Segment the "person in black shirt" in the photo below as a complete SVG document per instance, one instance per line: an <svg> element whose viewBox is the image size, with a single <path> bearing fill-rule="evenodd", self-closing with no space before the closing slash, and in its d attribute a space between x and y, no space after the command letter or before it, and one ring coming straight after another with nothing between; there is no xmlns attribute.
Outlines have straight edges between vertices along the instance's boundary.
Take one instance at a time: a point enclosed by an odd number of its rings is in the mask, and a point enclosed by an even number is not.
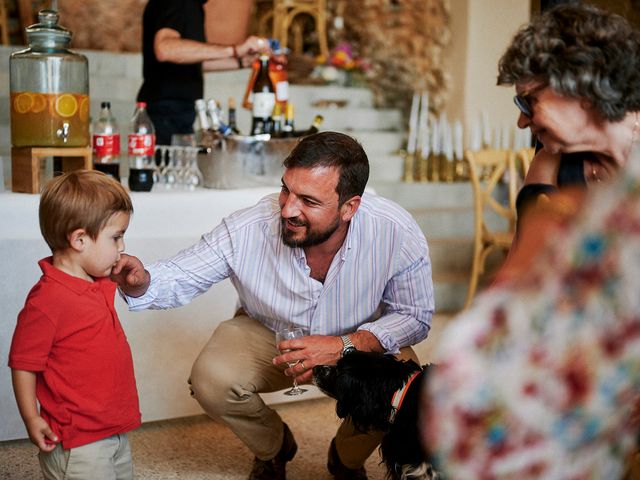
<svg viewBox="0 0 640 480"><path fill-rule="evenodd" d="M239 45L226 46L206 44L204 6L207 0L149 0L143 13L143 82L136 100L146 102L148 112L156 130L156 144L170 144L172 133L192 133L195 118L194 105L195 100L203 97L203 71L218 70L225 70L250 66L253 55L268 47L268 42L263 38L251 36Z"/></svg>

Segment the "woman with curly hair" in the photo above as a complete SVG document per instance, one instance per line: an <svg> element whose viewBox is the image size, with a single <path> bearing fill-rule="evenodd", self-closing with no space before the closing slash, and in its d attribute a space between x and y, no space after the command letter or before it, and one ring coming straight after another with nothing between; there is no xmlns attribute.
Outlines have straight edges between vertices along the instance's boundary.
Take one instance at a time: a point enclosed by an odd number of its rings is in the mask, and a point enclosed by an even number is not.
<svg viewBox="0 0 640 480"><path fill-rule="evenodd" d="M526 183L543 183L560 186L572 183L599 182L607 179L627 163L633 145L640 135L639 113L640 109L640 32L634 28L622 17L589 5L570 4L557 6L533 21L518 32L499 63L498 85L515 85L517 95L513 98L520 111L518 122L520 128L529 128L543 146L542 153L532 164Z"/></svg>
<svg viewBox="0 0 640 480"><path fill-rule="evenodd" d="M514 101L519 110L518 127L531 129L541 147L534 158L517 201L518 217L517 235L506 262L496 278L498 282L511 278L528 269L536 251L556 225L571 220L582 202L585 187L609 180L622 168L627 166L635 144L640 138L640 32L620 16L589 5L572 3L555 6L519 30L499 62L498 85L515 85L516 93ZM562 196L552 194L559 188L577 185L581 191Z"/></svg>
<svg viewBox="0 0 640 480"><path fill-rule="evenodd" d="M422 438L434 465L446 478L507 480L560 479L639 479L640 467L637 438L640 419L640 263L640 155L634 145L639 136L639 42L637 33L620 17L587 6L571 5L554 8L520 31L500 62L499 83L515 83L520 127L531 127L544 146L532 175L549 185L560 185L558 170L568 169L565 155L572 153L583 163L578 172L587 182L617 176L593 189L563 190L549 197L544 214L539 207L526 214L516 250L520 258L535 257L535 261L479 296L469 310L449 321L443 330L435 354L438 366L430 374L422 401ZM557 222L558 218L571 218L572 222Z"/></svg>

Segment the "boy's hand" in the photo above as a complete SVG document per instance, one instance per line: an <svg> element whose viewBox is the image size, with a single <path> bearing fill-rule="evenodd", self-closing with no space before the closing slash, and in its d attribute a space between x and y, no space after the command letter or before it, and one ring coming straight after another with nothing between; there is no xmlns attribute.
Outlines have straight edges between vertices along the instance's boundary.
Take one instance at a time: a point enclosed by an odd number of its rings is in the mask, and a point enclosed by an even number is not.
<svg viewBox="0 0 640 480"><path fill-rule="evenodd" d="M122 291L127 295L131 297L138 297L144 294L148 288L150 283L150 274L145 270L141 261L136 257L128 255L123 253L111 272L111 279L116 282Z"/></svg>
<svg viewBox="0 0 640 480"><path fill-rule="evenodd" d="M51 429L47 422L39 415L34 417L24 422L30 439L42 452L47 453L55 449L57 443L60 441L58 437ZM52 443L47 443L45 439L48 439Z"/></svg>

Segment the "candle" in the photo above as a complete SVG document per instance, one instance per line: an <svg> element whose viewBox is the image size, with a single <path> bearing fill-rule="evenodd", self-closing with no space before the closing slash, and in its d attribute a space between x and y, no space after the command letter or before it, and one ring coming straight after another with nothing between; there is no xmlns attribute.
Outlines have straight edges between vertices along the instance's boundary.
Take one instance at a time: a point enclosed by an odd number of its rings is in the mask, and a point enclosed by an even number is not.
<svg viewBox="0 0 640 480"><path fill-rule="evenodd" d="M463 144L463 127L461 121L457 120L454 125L454 144L455 158L459 160L463 158L464 153Z"/></svg>
<svg viewBox="0 0 640 480"><path fill-rule="evenodd" d="M426 150L428 153L428 134L429 104L429 96L428 92L424 91L421 96L421 101L419 117L418 124L419 122L419 134L420 146L422 150L422 155L425 156L425 152L424 148L426 144Z"/></svg>
<svg viewBox="0 0 640 480"><path fill-rule="evenodd" d="M415 153L417 142L418 114L420 98L418 94L414 93L412 100L410 115L409 126L409 135L407 147L407 152L412 155Z"/></svg>

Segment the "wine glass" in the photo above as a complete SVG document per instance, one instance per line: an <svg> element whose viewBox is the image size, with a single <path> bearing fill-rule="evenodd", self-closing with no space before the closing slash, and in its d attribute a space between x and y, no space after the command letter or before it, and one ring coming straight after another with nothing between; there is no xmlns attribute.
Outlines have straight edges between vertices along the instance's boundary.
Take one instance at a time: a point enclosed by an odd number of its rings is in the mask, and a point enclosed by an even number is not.
<svg viewBox="0 0 640 480"><path fill-rule="evenodd" d="M283 329L276 332L276 346L277 348L281 341L304 337L305 335L303 329L298 327L288 327ZM299 395L307 391L307 390L298 386L297 382L295 377L293 377L293 387L289 390L283 393L289 396ZM287 362L290 368L294 367L300 361L296 360L297 361ZM290 350L284 350L280 353L285 353Z"/></svg>

